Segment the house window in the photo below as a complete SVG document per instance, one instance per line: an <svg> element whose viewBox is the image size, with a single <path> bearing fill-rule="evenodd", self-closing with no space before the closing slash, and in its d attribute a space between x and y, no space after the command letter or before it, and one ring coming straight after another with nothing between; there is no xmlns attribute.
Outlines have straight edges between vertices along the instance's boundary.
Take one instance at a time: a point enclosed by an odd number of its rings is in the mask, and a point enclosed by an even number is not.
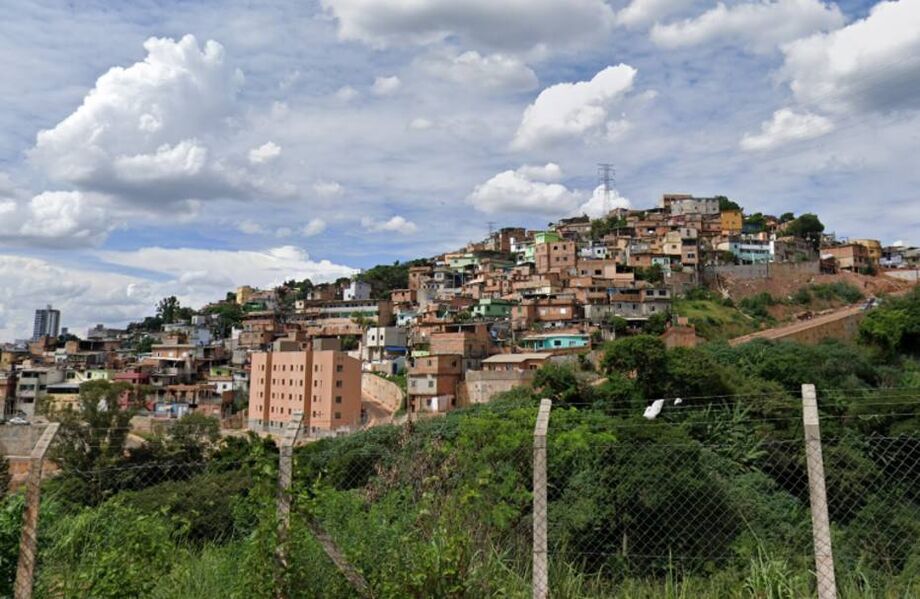
<svg viewBox="0 0 920 599"><path fill-rule="evenodd" d="M340 420L342 417L340 412L336 412L334 413L334 417L336 420Z"/></svg>
<svg viewBox="0 0 920 599"><path fill-rule="evenodd" d="M560 347L562 344L561 340L557 340L559 339L553 341L553 345L556 347Z"/></svg>
<svg viewBox="0 0 920 599"><path fill-rule="evenodd" d="M335 403L340 404L342 403L342 396L336 396L335 399Z"/></svg>
<svg viewBox="0 0 920 599"><path fill-rule="evenodd" d="M342 372L343 370L343 366L342 364L338 364L337 366L336 364L336 372Z"/></svg>
<svg viewBox="0 0 920 599"><path fill-rule="evenodd" d="M434 386L434 381L432 380L428 380L428 388L433 388Z"/></svg>

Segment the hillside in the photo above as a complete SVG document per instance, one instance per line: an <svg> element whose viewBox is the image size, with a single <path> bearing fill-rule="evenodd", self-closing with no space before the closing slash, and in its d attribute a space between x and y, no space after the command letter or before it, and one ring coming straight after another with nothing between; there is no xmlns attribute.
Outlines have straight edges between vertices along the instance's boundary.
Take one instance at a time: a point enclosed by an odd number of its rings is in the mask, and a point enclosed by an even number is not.
<svg viewBox="0 0 920 599"><path fill-rule="evenodd" d="M573 367L554 365L539 370L532 386L519 388L490 403L402 427L384 426L346 437L307 444L295 452L291 532L287 542L278 541L275 510L277 449L256 437L216 440L206 420L194 417L142 447L126 450L119 412L99 409L100 401L117 401L104 381L86 388L84 421L68 421L53 454L61 473L44 483L37 597L274 597L279 589L288 597L351 597L355 593L325 555L313 534L321 526L379 597L529 597L532 512L532 435L538 397L553 397L548 442L550 583L553 597L803 597L813 589L810 525L798 387L805 381L818 386L840 596L912 596L920 571L920 347L920 291L867 314L859 345L757 342L731 349L724 344L666 350L657 338L639 335L608 344L602 362L606 383L586 386ZM5 581L12 575L22 498L7 497L0 525ZM654 421L641 417L651 399L682 397L666 403ZM276 560L283 546L285 568Z"/></svg>

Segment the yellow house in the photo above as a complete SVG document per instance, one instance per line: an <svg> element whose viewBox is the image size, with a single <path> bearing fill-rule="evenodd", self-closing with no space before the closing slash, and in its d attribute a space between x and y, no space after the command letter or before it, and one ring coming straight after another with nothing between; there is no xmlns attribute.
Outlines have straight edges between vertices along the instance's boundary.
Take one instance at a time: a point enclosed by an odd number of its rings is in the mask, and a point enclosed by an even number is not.
<svg viewBox="0 0 920 599"><path fill-rule="evenodd" d="M878 268L882 254L882 250L880 242L878 240L870 239L855 239L850 242L863 246L867 249L869 262L874 266Z"/></svg>
<svg viewBox="0 0 920 599"><path fill-rule="evenodd" d="M255 290L247 285L240 287L236 290L236 303L239 305L245 305L251 298Z"/></svg>
<svg viewBox="0 0 920 599"><path fill-rule="evenodd" d="M741 233L743 226L743 215L741 210L725 210L720 213L721 229L723 235L733 235Z"/></svg>

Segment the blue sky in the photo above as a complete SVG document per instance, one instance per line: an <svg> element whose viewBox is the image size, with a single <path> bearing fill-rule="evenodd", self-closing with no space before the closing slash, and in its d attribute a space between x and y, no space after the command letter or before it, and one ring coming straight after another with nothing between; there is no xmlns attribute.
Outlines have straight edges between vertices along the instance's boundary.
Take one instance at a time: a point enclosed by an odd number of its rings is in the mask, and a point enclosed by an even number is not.
<svg viewBox="0 0 920 599"><path fill-rule="evenodd" d="M917 242L920 124L920 0L878 3L789 0L709 2L694 0L417 0L327 0L308 2L60 2L12 0L0 20L0 293L0 340L28 335L33 308L50 302L62 307L64 323L79 331L96 322L117 324L149 314L158 298L171 293L196 306L240 284L270 285L288 277L334 278L374 264L441 252L485 236L489 223L538 227L561 216L609 210L596 190L596 162L614 162L617 168L616 205L651 206L664 191L728 195L752 211L815 211L837 234Z"/></svg>

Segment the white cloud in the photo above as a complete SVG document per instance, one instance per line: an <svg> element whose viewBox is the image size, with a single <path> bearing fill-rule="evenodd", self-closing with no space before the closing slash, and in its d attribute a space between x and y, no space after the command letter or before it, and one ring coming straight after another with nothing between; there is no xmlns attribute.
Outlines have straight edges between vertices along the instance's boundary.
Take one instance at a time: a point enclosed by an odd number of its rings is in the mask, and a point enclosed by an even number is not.
<svg viewBox="0 0 920 599"><path fill-rule="evenodd" d="M684 0L633 0L616 14L616 24L631 28L645 26L657 21L692 4L692 1Z"/></svg>
<svg viewBox="0 0 920 599"><path fill-rule="evenodd" d="M492 91L527 91L537 88L538 80L533 70L517 57L499 53L486 55L471 50L458 55L445 52L428 55L418 61L419 66L429 75L447 80L471 89L479 88Z"/></svg>
<svg viewBox="0 0 920 599"><path fill-rule="evenodd" d="M394 232L405 235L409 235L414 233L418 230L416 224L408 220L401 216L397 215L384 222L376 221L368 217L362 218L361 222L363 227L367 230L373 232Z"/></svg>
<svg viewBox="0 0 920 599"><path fill-rule="evenodd" d="M85 96L80 107L53 128L40 131L28 156L51 178L77 186L80 190L108 194L129 203L143 203L147 208L171 206L182 200L292 194L291 185L255 176L246 169L246 156L235 154L233 139L239 125L238 93L244 83L242 73L227 62L222 45L210 40L201 47L193 36L188 35L179 40L152 38L145 41L146 59L125 68L115 66L98 78L93 89ZM253 156L271 156L272 146L264 147Z"/></svg>
<svg viewBox="0 0 920 599"><path fill-rule="evenodd" d="M240 222L237 227L239 231L245 234L249 235L264 234L266 229L261 225L249 219L247 219Z"/></svg>
<svg viewBox="0 0 920 599"><path fill-rule="evenodd" d="M270 287L291 278L310 278L315 281L326 281L353 274L356 269L332 263L327 260L313 261L303 249L289 244L261 251L235 250L218 250L150 247L127 252L99 251L98 256L109 263L152 271L177 279L188 273L206 272L232 286L247 284L259 287ZM199 290L194 297L194 302L203 303L221 297L226 288L215 289L213 285ZM189 290L180 289L178 294L192 296Z"/></svg>
<svg viewBox="0 0 920 599"><path fill-rule="evenodd" d="M371 88L372 94L379 96L388 96L394 94L401 86L401 82L398 76L377 76Z"/></svg>
<svg viewBox="0 0 920 599"><path fill-rule="evenodd" d="M605 191L602 185L596 188L591 197L578 208L578 212L586 215L592 218L600 218L605 216L612 210L619 208L627 208L631 207L631 202L626 198L620 195L618 191L614 189L610 189L609 196Z"/></svg>
<svg viewBox="0 0 920 599"><path fill-rule="evenodd" d="M656 24L651 31L651 38L654 43L665 48L678 48L702 45L712 43L737 45L757 53L767 53L775 51L778 46L814 32L834 29L843 25L846 19L835 4L825 4L819 0L771 0L773 1L737 4L729 7L721 3L699 16L669 24Z"/></svg>
<svg viewBox="0 0 920 599"><path fill-rule="evenodd" d="M524 213L539 213L549 215L567 214L577 207L581 200L581 195L557 183L548 183L543 180L549 174L562 176L557 165L551 163L543 167L526 166L516 170L509 170L499 173L476 187L467 199L477 210L487 213L519 212Z"/></svg>
<svg viewBox="0 0 920 599"><path fill-rule="evenodd" d="M293 230L288 227L281 227L275 230L275 237L279 239L283 239L289 237L293 234Z"/></svg>
<svg viewBox="0 0 920 599"><path fill-rule="evenodd" d="M834 112L863 112L920 108L920 3L916 0L902 0L898 2L880 2L873 7L867 17L830 33L816 35L793 42L784 47L785 61L782 71L799 103Z"/></svg>
<svg viewBox="0 0 920 599"><path fill-rule="evenodd" d="M320 234L326 230L327 224L325 221L319 218L315 218L310 220L308 224L301 229L301 234L305 237L312 237Z"/></svg>
<svg viewBox="0 0 920 599"><path fill-rule="evenodd" d="M97 246L103 242L114 226L104 199L75 191L49 191L37 195L28 200L22 199L0 199L0 214L3 218L3 225L0 231L0 244L57 247Z"/></svg>
<svg viewBox="0 0 920 599"><path fill-rule="evenodd" d="M336 99L340 101L346 103L356 99L360 94L353 86L345 85L337 90L335 94Z"/></svg>
<svg viewBox="0 0 920 599"><path fill-rule="evenodd" d="M339 183L335 181L317 181L312 186L314 193L321 198L327 199L340 197L344 195L344 187Z"/></svg>
<svg viewBox="0 0 920 599"><path fill-rule="evenodd" d="M595 75L591 80L574 83L560 83L544 89L524 113L512 145L516 149L531 149L570 138L594 136L606 133L613 124L609 117L610 110L632 87L637 70L628 65L622 64L615 66L609 66Z"/></svg>
<svg viewBox="0 0 920 599"><path fill-rule="evenodd" d="M249 162L253 164L261 164L271 162L282 154L282 148L278 145L271 141L268 142L258 147L251 150L248 155Z"/></svg>
<svg viewBox="0 0 920 599"><path fill-rule="evenodd" d="M563 172L560 166L555 163L548 163L541 166L525 165L517 169L516 173L523 177L536 181L553 182L561 180L563 176Z"/></svg>
<svg viewBox="0 0 920 599"><path fill-rule="evenodd" d="M788 142L809 139L821 136L833 130L833 123L826 117L810 113L799 113L787 108L776 111L770 120L762 123L760 134L745 134L740 143L743 150L767 150Z"/></svg>
<svg viewBox="0 0 920 599"><path fill-rule="evenodd" d="M411 130L418 131L422 131L431 129L435 124L429 119L424 117L416 117L409 122L408 127Z"/></svg>
<svg viewBox="0 0 920 599"><path fill-rule="evenodd" d="M476 45L523 50L528 50L540 45L569 46L585 44L608 30L613 20L613 12L603 0L466 0L413 0L321 0L323 7L338 20L340 39L361 41L377 47L394 44L417 43L427 44L451 37Z"/></svg>
<svg viewBox="0 0 920 599"><path fill-rule="evenodd" d="M282 246L261 251L147 248L127 252L99 251L95 255L110 264L130 267L156 273L155 280L33 258L0 254L0 340L27 336L30 332L34 308L49 303L62 310L62 323L78 333L99 322L118 325L153 314L156 303L162 297L175 294L184 305L198 307L224 296L227 291L244 284L267 288L292 278L323 282L355 274L355 269L329 262L311 260L305 251L295 246Z"/></svg>

